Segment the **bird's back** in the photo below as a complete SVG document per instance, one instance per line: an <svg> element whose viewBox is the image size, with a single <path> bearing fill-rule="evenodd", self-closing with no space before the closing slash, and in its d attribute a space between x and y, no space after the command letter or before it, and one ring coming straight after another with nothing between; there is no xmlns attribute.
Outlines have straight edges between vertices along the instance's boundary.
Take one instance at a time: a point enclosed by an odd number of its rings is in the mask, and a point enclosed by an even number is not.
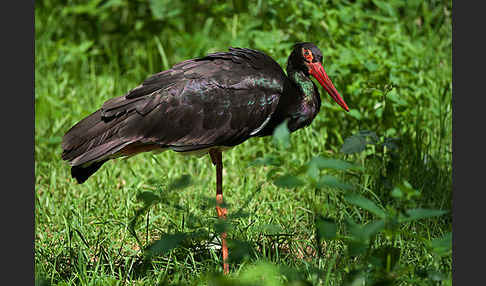
<svg viewBox="0 0 486 286"><path fill-rule="evenodd" d="M170 69L150 76L143 83L126 94L106 101L101 108L72 127L64 136L62 144L63 152L62 157L74 167L87 168L113 158L145 151L168 148L182 152L192 151L215 146L232 146L238 144L255 135L268 123L276 109L286 80L284 72L274 60L263 53L248 49L231 48L228 52L214 53L202 58L188 60L175 65Z"/></svg>

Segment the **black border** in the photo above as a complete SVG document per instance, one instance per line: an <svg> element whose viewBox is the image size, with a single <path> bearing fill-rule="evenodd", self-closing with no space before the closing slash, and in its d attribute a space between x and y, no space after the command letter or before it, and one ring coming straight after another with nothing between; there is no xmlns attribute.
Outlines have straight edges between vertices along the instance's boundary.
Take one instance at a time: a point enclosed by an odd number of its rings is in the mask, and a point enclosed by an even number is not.
<svg viewBox="0 0 486 286"><path fill-rule="evenodd" d="M4 275L1 284L34 285L34 197L35 185L34 162L34 137L35 131L34 110L34 58L35 54L34 35L34 1L9 1L2 4L0 22L2 41L2 85L1 98L2 146L1 150L3 167L2 177L5 181L2 185L2 250L3 264L2 271ZM10 279L14 283L7 283Z"/></svg>
<svg viewBox="0 0 486 286"><path fill-rule="evenodd" d="M453 190L452 208L453 216L452 271L453 285L480 285L484 284L482 276L484 269L484 236L482 232L485 224L484 219L484 198L485 187L481 179L485 177L484 156L485 140L483 134L485 130L486 121L484 115L482 100L484 96L484 85L486 81L484 69L486 47L484 43L484 8L474 4L483 2L461 1L453 1L452 25L452 104L453 108L452 123L452 160L453 170L452 174Z"/></svg>
<svg viewBox="0 0 486 286"><path fill-rule="evenodd" d="M7 184L3 184L3 231L3 249L7 251L5 258L4 278L15 277L15 285L32 285L34 280L34 194L35 188L34 155L35 114L34 103L34 59L35 55L34 42L34 1L10 1L3 4L3 14L1 18L3 71L2 90L3 107L2 111L2 151L5 168L2 177L7 179ZM484 142L481 137L484 123L481 100L484 87L480 86L484 83L483 60L485 50L482 41L485 27L481 22L485 9L471 7L472 1L453 1L452 20L453 24L452 35L453 40L452 51L453 82L452 86L453 120L453 156L453 285L461 285L470 278L480 277L484 258L478 247L482 245L481 229L483 225L482 201L483 188L481 183L474 184L472 179L484 176L484 170L482 156ZM468 122L461 118L472 116ZM468 42L467 37L475 39ZM471 204L475 200L477 205Z"/></svg>

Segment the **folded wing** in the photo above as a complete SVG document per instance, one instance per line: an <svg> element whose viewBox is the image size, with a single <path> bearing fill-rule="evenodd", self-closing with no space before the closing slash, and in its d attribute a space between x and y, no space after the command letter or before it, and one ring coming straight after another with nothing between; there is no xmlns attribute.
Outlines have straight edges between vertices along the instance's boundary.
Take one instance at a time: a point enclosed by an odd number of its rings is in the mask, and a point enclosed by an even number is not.
<svg viewBox="0 0 486 286"><path fill-rule="evenodd" d="M72 127L62 139L63 159L69 161L72 166L97 166L95 172L102 163L112 158L163 148L168 148L181 152L191 151L216 146L231 146L236 145L255 135L268 123L278 104L285 80L285 75L279 65L269 57L260 52L248 49L230 48L229 52L215 53L202 58L184 61L165 71L153 75L125 95L106 101L101 108Z"/></svg>

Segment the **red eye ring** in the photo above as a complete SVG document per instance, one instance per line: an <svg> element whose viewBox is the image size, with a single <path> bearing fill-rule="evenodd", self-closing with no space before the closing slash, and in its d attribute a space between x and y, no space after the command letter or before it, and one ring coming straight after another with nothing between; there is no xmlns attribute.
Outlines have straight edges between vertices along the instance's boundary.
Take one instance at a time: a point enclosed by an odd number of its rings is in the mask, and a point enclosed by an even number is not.
<svg viewBox="0 0 486 286"><path fill-rule="evenodd" d="M303 57L307 60L305 61L311 62L313 61L313 57L312 52L308 49L303 49L302 51Z"/></svg>

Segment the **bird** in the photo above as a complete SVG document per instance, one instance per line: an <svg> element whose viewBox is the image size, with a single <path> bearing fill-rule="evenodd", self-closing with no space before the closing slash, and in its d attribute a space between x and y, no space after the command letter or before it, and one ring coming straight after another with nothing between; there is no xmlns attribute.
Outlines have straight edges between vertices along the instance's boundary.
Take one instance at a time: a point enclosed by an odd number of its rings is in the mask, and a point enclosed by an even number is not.
<svg viewBox="0 0 486 286"><path fill-rule="evenodd" d="M311 76L317 81L337 104L347 111L348 107L323 68L323 54L317 46L310 42L300 42L293 45L286 67L286 73L276 61L265 53L254 49L231 47L226 51L210 53L204 56L179 62L168 69L149 76L140 84L123 95L106 100L100 108L81 120L66 132L62 140L62 159L70 163L72 176L79 184L83 183L108 161L120 157L130 157L143 152L159 152L170 150L183 154L202 156L208 154L216 170L216 210L219 219L226 219L227 209L223 207L222 172L223 168L222 153L254 137L270 136L279 125L285 122L290 133L310 125L320 110L321 102L319 91ZM229 273L226 233L221 233L223 269L224 274Z"/></svg>

